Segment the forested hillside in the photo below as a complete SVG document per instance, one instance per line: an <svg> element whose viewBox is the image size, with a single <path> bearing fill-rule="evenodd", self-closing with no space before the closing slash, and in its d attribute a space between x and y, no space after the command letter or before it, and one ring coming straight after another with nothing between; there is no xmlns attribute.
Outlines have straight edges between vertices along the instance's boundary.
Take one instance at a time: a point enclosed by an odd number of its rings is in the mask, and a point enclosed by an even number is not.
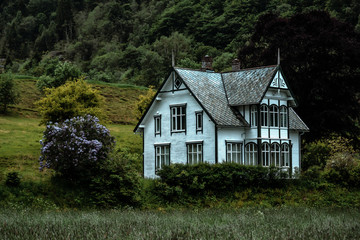
<svg viewBox="0 0 360 240"><path fill-rule="evenodd" d="M360 2L356 0L226 0L207 1L203 0L104 0L2 0L0 4L0 58L6 59L5 69L14 73L24 73L36 76L47 75L49 66L54 65L54 61L70 61L75 65L90 79L108 82L125 83L147 86L152 85L157 88L170 70L172 51L177 66L197 68L202 57L207 54L213 57L213 66L216 71L228 70L234 57L240 58L243 68L276 63L277 48L281 49L281 64L299 102L298 112L310 127L313 139L334 132L359 141L359 117L360 37Z"/></svg>

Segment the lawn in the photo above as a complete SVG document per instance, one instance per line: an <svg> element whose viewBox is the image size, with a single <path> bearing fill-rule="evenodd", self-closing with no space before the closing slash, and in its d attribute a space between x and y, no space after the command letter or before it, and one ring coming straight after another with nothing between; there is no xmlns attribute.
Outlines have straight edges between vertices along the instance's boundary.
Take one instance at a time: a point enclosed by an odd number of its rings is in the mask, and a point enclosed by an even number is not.
<svg viewBox="0 0 360 240"><path fill-rule="evenodd" d="M360 212L347 209L338 210L332 209L292 208L285 207L281 208L225 210L216 209L194 210L173 210L168 212L163 210L154 211L118 210L88 211L54 212L16 211L4 210L0 211L0 239L7 239L267 239L325 239L329 240L336 239L360 239Z"/></svg>
<svg viewBox="0 0 360 240"><path fill-rule="evenodd" d="M39 172L39 166L38 161L41 146L39 142L42 136L45 126L39 126L40 119L36 118L25 118L17 116L0 116L0 181L3 180L7 173L13 171L18 171L20 174L23 180L37 181L47 179L51 173L49 171ZM126 149L132 152L142 153L142 141L140 136L133 133L134 126L132 125L108 124L107 126L117 142L116 147L122 149Z"/></svg>

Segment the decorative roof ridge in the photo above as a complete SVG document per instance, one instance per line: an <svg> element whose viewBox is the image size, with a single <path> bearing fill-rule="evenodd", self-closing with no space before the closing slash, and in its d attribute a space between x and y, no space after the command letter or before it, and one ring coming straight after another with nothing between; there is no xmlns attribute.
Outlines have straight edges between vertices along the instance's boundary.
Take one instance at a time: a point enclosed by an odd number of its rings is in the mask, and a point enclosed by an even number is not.
<svg viewBox="0 0 360 240"><path fill-rule="evenodd" d="M182 70L188 70L201 72L206 73L212 73L221 74L220 72L210 71L203 70L199 69L186 68L182 67L178 67L174 66L173 68L177 70L179 69Z"/></svg>
<svg viewBox="0 0 360 240"><path fill-rule="evenodd" d="M280 66L278 65L269 65L267 66L263 66L248 68L238 70L234 71L229 71L221 72L221 74L229 73L238 72L253 70L267 68L272 68Z"/></svg>

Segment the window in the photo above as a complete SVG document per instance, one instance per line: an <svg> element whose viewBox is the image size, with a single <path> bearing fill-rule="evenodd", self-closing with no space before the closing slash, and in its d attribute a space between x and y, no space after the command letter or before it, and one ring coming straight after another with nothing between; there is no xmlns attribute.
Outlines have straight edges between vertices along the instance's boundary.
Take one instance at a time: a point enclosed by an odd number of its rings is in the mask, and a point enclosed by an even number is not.
<svg viewBox="0 0 360 240"><path fill-rule="evenodd" d="M257 126L257 107L256 105L252 105L251 108L251 126L255 126L253 127Z"/></svg>
<svg viewBox="0 0 360 240"><path fill-rule="evenodd" d="M275 105L271 105L270 108L270 126L273 127L277 127L279 126L278 122L278 118L279 114L278 111L278 107Z"/></svg>
<svg viewBox="0 0 360 240"><path fill-rule="evenodd" d="M290 165L290 158L289 145L286 143L285 143L281 145L281 166L284 167L289 167Z"/></svg>
<svg viewBox="0 0 360 240"><path fill-rule="evenodd" d="M281 106L280 109L280 127L287 127L288 125L287 109L287 107L285 106Z"/></svg>
<svg viewBox="0 0 360 240"><path fill-rule="evenodd" d="M197 112L195 113L196 117L196 133L200 131L201 133L203 130L203 112L201 111L202 112Z"/></svg>
<svg viewBox="0 0 360 240"><path fill-rule="evenodd" d="M263 166L270 166L270 145L267 143L263 143L262 146L262 162Z"/></svg>
<svg viewBox="0 0 360 240"><path fill-rule="evenodd" d="M266 105L262 105L261 108L260 113L261 111L261 126L268 126L268 106Z"/></svg>
<svg viewBox="0 0 360 240"><path fill-rule="evenodd" d="M170 144L166 144L168 145L155 145L155 169L156 171L162 168L162 166L166 165L170 165Z"/></svg>
<svg viewBox="0 0 360 240"><path fill-rule="evenodd" d="M277 143L273 143L271 146L271 163L276 166L279 167L280 167L280 145Z"/></svg>
<svg viewBox="0 0 360 240"><path fill-rule="evenodd" d="M245 150L245 160L244 164L247 165L257 165L258 159L258 152L257 145L254 143L250 143L246 145Z"/></svg>
<svg viewBox="0 0 360 240"><path fill-rule="evenodd" d="M236 143L228 142L226 143L227 147L227 162L243 164L242 157L242 144L240 143Z"/></svg>
<svg viewBox="0 0 360 240"><path fill-rule="evenodd" d="M186 105L183 105L179 106L171 106L171 132L182 132L186 130Z"/></svg>
<svg viewBox="0 0 360 240"><path fill-rule="evenodd" d="M202 163L203 161L203 144L201 143L190 143L192 144L187 144L187 154L188 164L195 164Z"/></svg>
<svg viewBox="0 0 360 240"><path fill-rule="evenodd" d="M157 116L154 117L155 126L154 130L155 128L155 136L158 135L162 136L161 135L161 115Z"/></svg>

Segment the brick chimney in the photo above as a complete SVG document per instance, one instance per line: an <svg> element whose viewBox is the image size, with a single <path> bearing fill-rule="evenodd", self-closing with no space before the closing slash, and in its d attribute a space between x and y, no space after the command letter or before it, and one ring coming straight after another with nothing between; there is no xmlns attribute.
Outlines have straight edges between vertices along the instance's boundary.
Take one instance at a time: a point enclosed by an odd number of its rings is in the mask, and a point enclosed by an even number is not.
<svg viewBox="0 0 360 240"><path fill-rule="evenodd" d="M236 60L235 58L232 62L232 71L239 71L241 68L240 60L236 58Z"/></svg>
<svg viewBox="0 0 360 240"><path fill-rule="evenodd" d="M213 60L212 59L210 56L207 55L203 57L201 66L201 70L205 70L203 71L209 70L213 70L212 65Z"/></svg>

